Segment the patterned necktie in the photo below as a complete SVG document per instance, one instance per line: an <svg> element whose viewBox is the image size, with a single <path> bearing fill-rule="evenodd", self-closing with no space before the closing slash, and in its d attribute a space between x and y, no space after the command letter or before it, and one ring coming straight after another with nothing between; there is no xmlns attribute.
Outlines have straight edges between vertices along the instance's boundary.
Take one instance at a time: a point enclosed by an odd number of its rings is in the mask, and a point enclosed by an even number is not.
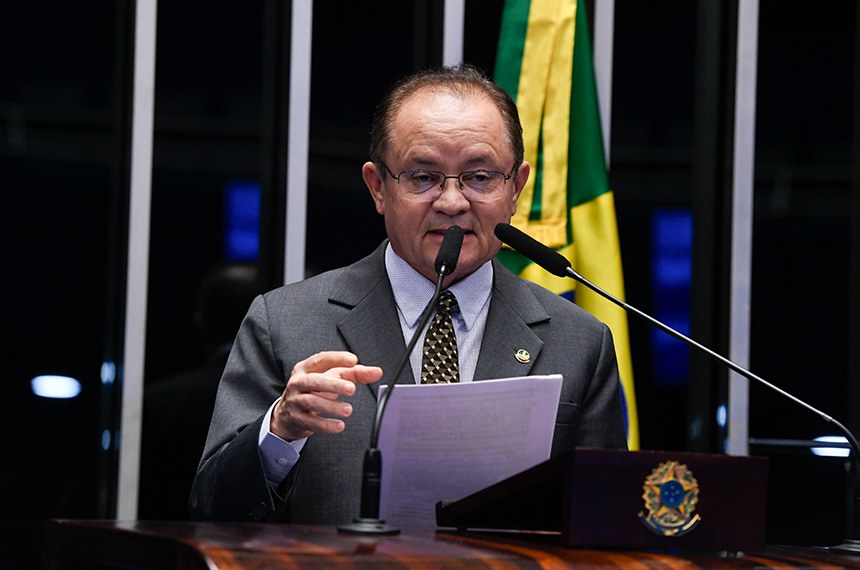
<svg viewBox="0 0 860 570"><path fill-rule="evenodd" d="M450 291L444 290L438 301L436 314L426 334L424 343L421 380L423 384L459 382L458 356L456 340L451 313L457 306L456 298Z"/></svg>

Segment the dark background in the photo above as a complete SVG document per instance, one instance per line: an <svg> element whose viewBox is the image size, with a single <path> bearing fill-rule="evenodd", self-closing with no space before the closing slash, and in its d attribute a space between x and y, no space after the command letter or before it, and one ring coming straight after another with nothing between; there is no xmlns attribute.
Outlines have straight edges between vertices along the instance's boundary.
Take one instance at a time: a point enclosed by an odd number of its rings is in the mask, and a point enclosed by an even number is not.
<svg viewBox="0 0 860 570"><path fill-rule="evenodd" d="M114 362L120 373L127 223L131 2L72 3L0 0L0 265L2 273L0 421L6 442L0 476L1 553L34 550L43 519L55 517L111 517L115 486L118 385L102 382L103 362ZM849 0L818 2L761 0L760 13L752 293L751 370L857 429L858 341L858 200L855 153L857 3ZM288 45L289 2L188 1L159 3L146 381L148 385L197 366L205 357L205 345L194 322L196 287L208 269L225 260L225 190L232 182L258 182L262 188L260 268L264 289L279 285L282 221L278 190L284 167L281 119L287 103L283 44ZM693 337L727 351L727 212L735 2L616 0L610 181L615 193L628 302L650 313L665 308L691 322ZM315 2L314 19L307 246L308 273L344 265L370 252L385 234L360 177L373 107L393 79L441 60L441 1ZM716 420L725 396L725 371L691 362L683 346L660 352L649 326L630 320L642 449L722 451L725 428ZM806 449L754 448L773 457L772 492L802 489L827 515L823 524L771 524L772 537L807 543L835 542L842 538L842 460L815 460ZM750 435L755 438L807 439L835 432L808 412L756 386L751 387ZM467 0L465 59L493 73L502 1ZM692 243L680 229L668 232L681 240L680 262L690 268L689 280L669 289L662 285L654 261L666 253L655 239L655 225L669 215L692 221ZM73 400L48 400L32 395L29 379L43 373L67 374L82 381L82 394Z"/></svg>

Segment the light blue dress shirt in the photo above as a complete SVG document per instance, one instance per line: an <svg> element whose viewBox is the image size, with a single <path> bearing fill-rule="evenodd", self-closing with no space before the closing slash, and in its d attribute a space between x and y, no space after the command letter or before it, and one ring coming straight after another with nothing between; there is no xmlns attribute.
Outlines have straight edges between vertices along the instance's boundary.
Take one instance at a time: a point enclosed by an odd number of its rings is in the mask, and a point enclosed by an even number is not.
<svg viewBox="0 0 860 570"><path fill-rule="evenodd" d="M473 380L490 304L493 278L493 264L488 261L471 274L448 288L457 299L459 310L452 314L457 341L460 377L460 382L469 382ZM435 291L435 284L424 277L395 253L389 243L385 253L386 270L392 287L405 344L409 342L416 329L422 312ZM270 432L271 415L278 399L270 407L261 426L258 439L261 459L268 482L272 488L277 488L297 462L307 437L290 443ZM420 383L421 361L424 335L423 333L410 354L410 363L416 383Z"/></svg>
<svg viewBox="0 0 860 570"><path fill-rule="evenodd" d="M458 348L460 382L469 382L473 379L490 303L493 277L492 262L487 262L470 275L452 285L449 289L457 299L459 310L452 313ZM389 244L385 253L386 268L392 287L405 343L409 342L416 329L422 312L435 291L435 283L428 280L395 253ZM410 355L410 363L416 383L420 382L423 341L429 321Z"/></svg>

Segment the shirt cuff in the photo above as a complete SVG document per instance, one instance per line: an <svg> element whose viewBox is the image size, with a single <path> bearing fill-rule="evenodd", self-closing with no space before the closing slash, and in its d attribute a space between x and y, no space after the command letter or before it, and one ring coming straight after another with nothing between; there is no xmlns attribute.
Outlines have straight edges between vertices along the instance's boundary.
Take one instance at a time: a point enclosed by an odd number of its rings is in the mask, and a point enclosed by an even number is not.
<svg viewBox="0 0 860 570"><path fill-rule="evenodd" d="M270 432L271 416L272 412L278 401L277 399L269 408L262 423L258 439L258 445L264 471L270 487L277 489L298 461L303 447L308 438L304 438L291 442L287 441Z"/></svg>

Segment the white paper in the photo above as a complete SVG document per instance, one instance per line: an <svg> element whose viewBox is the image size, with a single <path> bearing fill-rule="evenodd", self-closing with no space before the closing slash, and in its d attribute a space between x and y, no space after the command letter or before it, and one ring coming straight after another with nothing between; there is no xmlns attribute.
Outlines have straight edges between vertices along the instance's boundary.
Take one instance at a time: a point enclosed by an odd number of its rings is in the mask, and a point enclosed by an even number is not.
<svg viewBox="0 0 860 570"><path fill-rule="evenodd" d="M380 510L382 518L391 524L404 527L435 527L435 505L440 500L458 500L549 459L562 381L561 375L510 378L466 383L429 385L397 385L388 401L379 435L378 446L382 455L382 480Z"/></svg>

